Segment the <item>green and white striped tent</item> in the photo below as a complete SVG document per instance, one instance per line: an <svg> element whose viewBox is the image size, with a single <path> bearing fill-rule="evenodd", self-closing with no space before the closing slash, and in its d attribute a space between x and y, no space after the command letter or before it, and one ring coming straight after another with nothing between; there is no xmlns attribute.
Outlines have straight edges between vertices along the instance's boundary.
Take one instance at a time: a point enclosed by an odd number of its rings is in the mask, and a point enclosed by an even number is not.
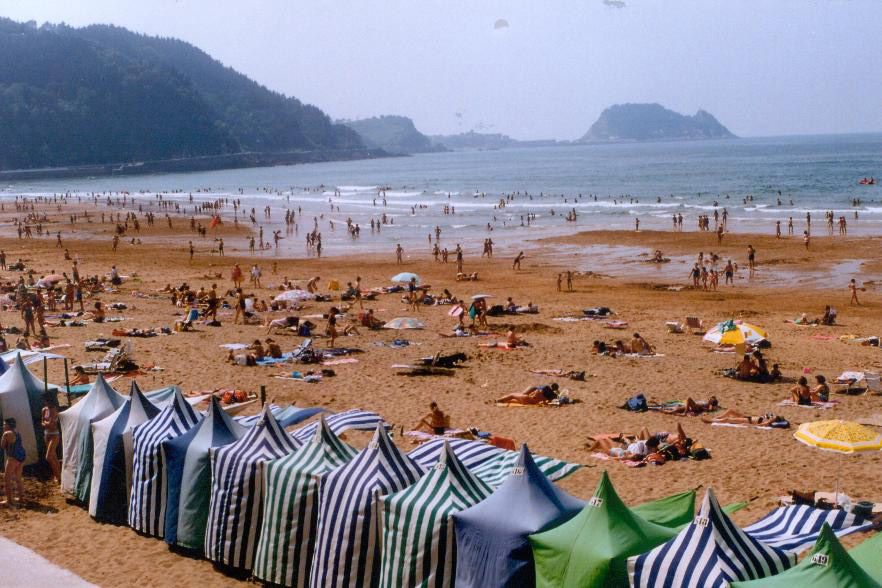
<svg viewBox="0 0 882 588"><path fill-rule="evenodd" d="M492 493L492 488L477 476L471 473L457 457L449 444L445 443L438 461L419 481L402 491L378 498L382 528L381 586L414 586L437 587L454 586L456 558L453 515L482 501Z"/></svg>
<svg viewBox="0 0 882 588"><path fill-rule="evenodd" d="M319 490L321 481L327 473L351 460L359 452L339 439L322 415L311 437L294 454L263 464L264 496L264 513L253 571L255 577L267 582L287 586L308 587L310 564L314 553L319 512Z"/></svg>

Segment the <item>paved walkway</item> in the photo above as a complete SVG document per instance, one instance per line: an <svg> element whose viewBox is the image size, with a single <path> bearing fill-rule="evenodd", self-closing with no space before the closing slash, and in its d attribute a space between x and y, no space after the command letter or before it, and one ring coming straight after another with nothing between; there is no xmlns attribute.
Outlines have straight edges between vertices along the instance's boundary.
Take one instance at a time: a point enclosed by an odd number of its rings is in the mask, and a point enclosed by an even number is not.
<svg viewBox="0 0 882 588"><path fill-rule="evenodd" d="M0 559L3 563L0 584L5 588L97 588L92 584L87 582L73 573L50 562L35 552L5 538L0 537Z"/></svg>

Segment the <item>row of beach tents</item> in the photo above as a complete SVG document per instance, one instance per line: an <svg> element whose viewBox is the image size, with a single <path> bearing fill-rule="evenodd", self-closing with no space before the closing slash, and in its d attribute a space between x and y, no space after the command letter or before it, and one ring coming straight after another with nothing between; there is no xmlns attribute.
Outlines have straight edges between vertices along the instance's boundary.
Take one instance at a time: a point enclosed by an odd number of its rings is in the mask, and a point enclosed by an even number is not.
<svg viewBox="0 0 882 588"><path fill-rule="evenodd" d="M95 520L128 525L140 533L163 539L171 545L200 552L219 565L248 572L262 581L288 586L643 586L879 586L882 579L879 535L846 553L836 537L869 528L872 522L840 510L825 511L802 505L781 508L741 530L727 515L744 504L721 507L709 489L696 515L694 490L633 507L622 503L605 472L587 503L563 492L553 483L574 472L580 465L531 454L524 445L519 452L506 451L475 441L435 439L405 454L391 441L380 415L359 410L327 415L322 409L266 406L258 416L233 418L213 399L205 414L197 413L177 388L144 393L133 383L129 397L118 393L99 377L84 398L60 416L64 442L63 490L86 503ZM359 452L338 436L352 428L374 432L368 446ZM38 391L44 386L21 364L17 378ZM320 418L290 433L284 430L320 413ZM815 545L812 553L797 564L797 554ZM3 395L5 373L0 379L0 399Z"/></svg>

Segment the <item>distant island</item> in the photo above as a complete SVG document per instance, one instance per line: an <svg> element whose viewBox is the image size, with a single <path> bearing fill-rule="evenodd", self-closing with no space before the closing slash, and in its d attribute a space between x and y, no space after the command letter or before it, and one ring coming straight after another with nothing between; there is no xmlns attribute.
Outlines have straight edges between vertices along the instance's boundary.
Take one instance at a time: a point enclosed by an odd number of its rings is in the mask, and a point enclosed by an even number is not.
<svg viewBox="0 0 882 588"><path fill-rule="evenodd" d="M181 40L140 35L119 27L98 25L81 28L0 20L0 170L66 168L56 173L75 175L81 165L86 173L169 170L212 169L384 155L367 149L358 134L346 126L334 124L319 108L270 90L221 63L199 49Z"/></svg>
<svg viewBox="0 0 882 588"><path fill-rule="evenodd" d="M728 139L736 137L712 115L702 109L692 116L682 115L655 103L650 104L618 104L605 109L598 119L590 128L586 134L580 138L578 142L620 142L674 140Z"/></svg>
<svg viewBox="0 0 882 588"><path fill-rule="evenodd" d="M431 139L417 130L412 120L408 117L395 115L385 115L359 120L341 120L337 122L357 132L366 146L372 148L378 148L393 154L409 154L448 151L444 146L433 143Z"/></svg>

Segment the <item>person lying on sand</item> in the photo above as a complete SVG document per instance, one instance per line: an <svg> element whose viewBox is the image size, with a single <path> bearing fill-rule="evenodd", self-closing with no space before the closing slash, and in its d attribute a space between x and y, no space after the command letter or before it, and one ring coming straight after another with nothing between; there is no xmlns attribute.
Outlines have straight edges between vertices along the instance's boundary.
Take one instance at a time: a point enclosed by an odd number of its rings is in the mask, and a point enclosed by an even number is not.
<svg viewBox="0 0 882 588"><path fill-rule="evenodd" d="M787 420L782 417L772 413L756 416L750 416L733 409L728 409L711 419L702 419L704 423L714 424L712 423L725 424L745 425L768 426L773 426L777 423L787 423Z"/></svg>
<svg viewBox="0 0 882 588"><path fill-rule="evenodd" d="M549 385L539 386L529 386L524 392L506 395L496 400L496 404L518 404L533 405L546 404L556 399L559 395L558 391L559 387L557 383L553 383Z"/></svg>
<svg viewBox="0 0 882 588"><path fill-rule="evenodd" d="M595 435L588 437L587 447L589 451L598 451L606 453L617 444L622 444L627 445L635 441L640 440L646 441L653 438L657 439L660 444L672 444L681 443L689 438L681 424L677 423L676 433L663 432L651 433L648 428L643 427L638 434L626 434L622 433L609 435Z"/></svg>
<svg viewBox="0 0 882 588"><path fill-rule="evenodd" d="M450 426L450 421L449 416L444 413L435 401L431 401L429 407L429 413L423 416L418 423L414 426L413 430L418 431L424 431L432 433L436 435L443 435Z"/></svg>
<svg viewBox="0 0 882 588"><path fill-rule="evenodd" d="M71 386L90 384L90 379L88 375L82 366L78 365L73 368L74 372L74 376L70 383Z"/></svg>
<svg viewBox="0 0 882 588"><path fill-rule="evenodd" d="M288 316L280 318L274 319L271 320L268 316L265 322L267 329L266 334L271 333L274 328L288 328L297 327L299 324L299 317L295 316Z"/></svg>
<svg viewBox="0 0 882 588"><path fill-rule="evenodd" d="M631 460L640 460L644 459L658 450L660 443L657 437L651 437L650 439L644 440L636 440L628 444L624 447L614 447L608 450L609 456Z"/></svg>
<svg viewBox="0 0 882 588"><path fill-rule="evenodd" d="M707 401L701 402L697 402L690 397L686 400L685 404L681 405L667 407L663 406L659 409L662 413L685 416L695 416L707 412L711 412L719 407L718 399L712 395ZM656 403L650 401L650 406Z"/></svg>
<svg viewBox="0 0 882 588"><path fill-rule="evenodd" d="M228 353L227 361L235 364L251 366L256 365L256 361L264 359L266 353L262 343L259 339L255 339L253 343L247 348L251 353L237 354L235 356L232 350Z"/></svg>

